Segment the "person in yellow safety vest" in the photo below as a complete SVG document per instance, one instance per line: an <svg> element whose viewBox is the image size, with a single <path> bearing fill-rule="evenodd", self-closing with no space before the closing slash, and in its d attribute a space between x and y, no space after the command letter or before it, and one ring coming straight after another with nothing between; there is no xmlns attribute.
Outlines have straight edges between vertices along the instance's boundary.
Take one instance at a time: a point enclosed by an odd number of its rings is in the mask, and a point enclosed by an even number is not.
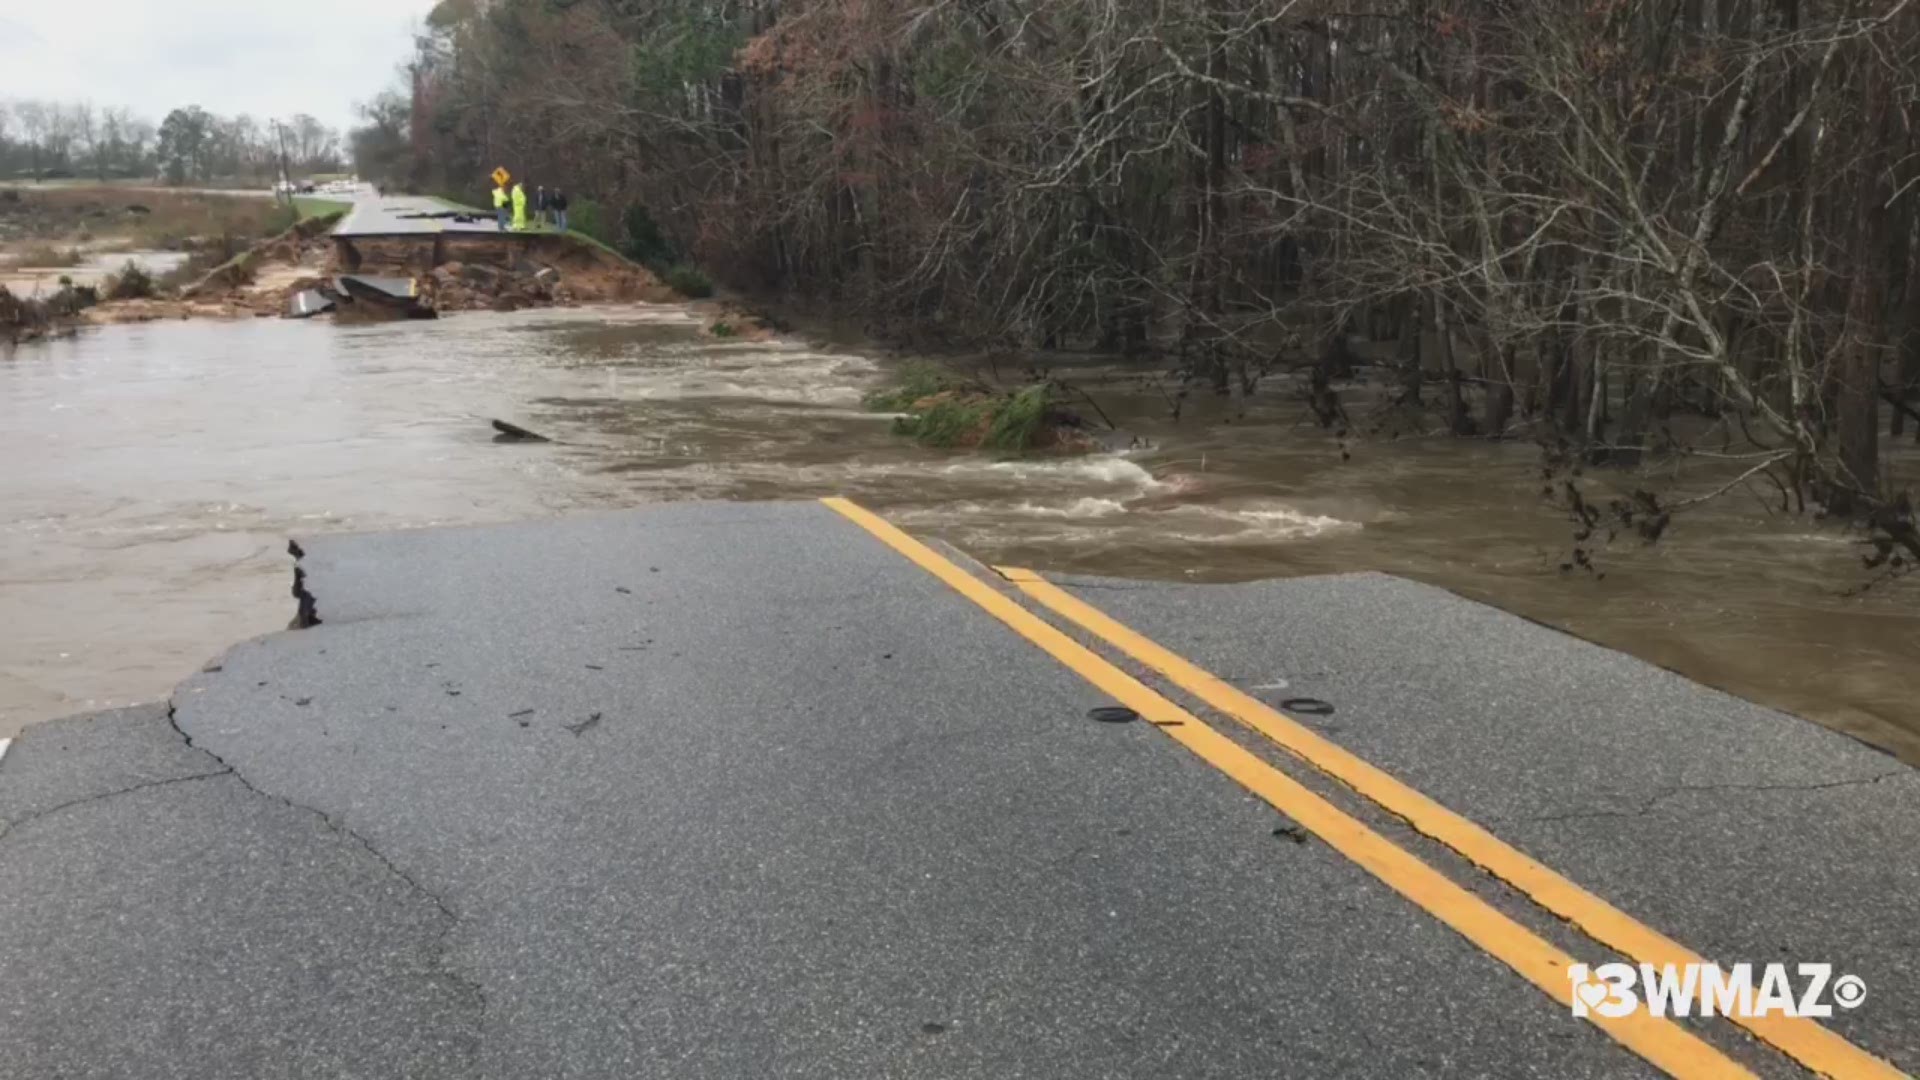
<svg viewBox="0 0 1920 1080"><path fill-rule="evenodd" d="M504 185L496 184L492 194L498 229L505 232L508 227L508 217L509 195Z"/></svg>
<svg viewBox="0 0 1920 1080"><path fill-rule="evenodd" d="M513 223L512 227L514 231L525 231L527 227L527 195L521 182L515 181L512 190Z"/></svg>

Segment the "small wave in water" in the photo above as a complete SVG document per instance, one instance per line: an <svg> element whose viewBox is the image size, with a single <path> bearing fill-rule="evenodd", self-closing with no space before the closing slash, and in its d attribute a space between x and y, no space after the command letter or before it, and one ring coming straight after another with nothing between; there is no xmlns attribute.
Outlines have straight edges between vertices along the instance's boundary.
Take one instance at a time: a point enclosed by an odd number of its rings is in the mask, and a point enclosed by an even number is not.
<svg viewBox="0 0 1920 1080"><path fill-rule="evenodd" d="M1144 505L1140 495L1130 499L1085 496L1056 502L972 500L918 508L904 508L895 515L905 522L931 526L953 524L977 536L995 533L996 525L1023 536L1039 531L1052 540L1121 542L1131 535L1144 543L1256 544L1298 541L1363 528L1360 523L1308 512L1283 503L1268 501L1221 504Z"/></svg>
<svg viewBox="0 0 1920 1080"><path fill-rule="evenodd" d="M861 384L875 367L870 360L826 353L799 351L718 354L701 349L663 350L650 363L615 366L608 370L609 387L629 399L641 401L743 402L758 405L832 405L854 411L863 399Z"/></svg>
<svg viewBox="0 0 1920 1080"><path fill-rule="evenodd" d="M991 541L1017 535L1051 542L1102 547L1135 542L1159 546L1170 544L1248 545L1292 542L1363 528L1359 521L1310 512L1276 499L1206 502L1194 497L1200 489L1183 476L1159 477L1125 455L1101 455L1077 458L1007 461L959 460L942 465L939 471L952 480L984 480L1008 494L1006 499L974 498L897 510L903 521L932 528L955 527L977 540ZM1104 489L1098 494L1086 494L1087 488Z"/></svg>
<svg viewBox="0 0 1920 1080"><path fill-rule="evenodd" d="M1147 511L1142 515L1165 524L1165 535L1195 543L1262 543L1309 539L1332 533L1354 531L1362 528L1361 524L1332 517L1307 513L1290 506L1274 503L1256 503L1237 506L1192 504Z"/></svg>
<svg viewBox="0 0 1920 1080"><path fill-rule="evenodd" d="M1064 506L1054 506L1023 502L1012 508L1015 513L1027 516L1077 519L1106 517L1126 513L1126 504L1119 500L1096 497L1082 497Z"/></svg>
<svg viewBox="0 0 1920 1080"><path fill-rule="evenodd" d="M1156 490L1164 486L1145 468L1121 455L1099 455L1079 458L1003 461L960 460L946 465L941 471L948 476L981 476L1018 484L1066 486L1101 484L1132 488L1142 491Z"/></svg>

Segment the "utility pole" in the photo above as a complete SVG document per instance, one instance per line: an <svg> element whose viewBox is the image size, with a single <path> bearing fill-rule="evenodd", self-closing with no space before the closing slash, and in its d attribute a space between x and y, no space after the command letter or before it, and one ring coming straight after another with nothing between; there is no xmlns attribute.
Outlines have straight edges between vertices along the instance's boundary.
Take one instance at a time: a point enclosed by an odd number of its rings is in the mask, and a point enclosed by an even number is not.
<svg viewBox="0 0 1920 1080"><path fill-rule="evenodd" d="M280 173L288 204L292 206L295 190L291 180L290 169L286 146L286 127L276 119L270 120L279 151Z"/></svg>

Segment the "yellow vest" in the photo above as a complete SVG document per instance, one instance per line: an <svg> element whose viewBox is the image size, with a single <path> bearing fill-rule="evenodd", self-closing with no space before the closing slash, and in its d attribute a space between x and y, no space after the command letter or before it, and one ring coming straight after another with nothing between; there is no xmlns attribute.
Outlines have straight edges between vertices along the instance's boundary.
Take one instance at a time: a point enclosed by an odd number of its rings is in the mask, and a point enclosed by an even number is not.
<svg viewBox="0 0 1920 1080"><path fill-rule="evenodd" d="M508 196L506 191L500 187L496 187L493 191L494 206L497 208L502 208L508 205Z"/></svg>
<svg viewBox="0 0 1920 1080"><path fill-rule="evenodd" d="M523 187L517 184L513 187L512 196L512 200L516 213L524 212L527 200L527 197Z"/></svg>

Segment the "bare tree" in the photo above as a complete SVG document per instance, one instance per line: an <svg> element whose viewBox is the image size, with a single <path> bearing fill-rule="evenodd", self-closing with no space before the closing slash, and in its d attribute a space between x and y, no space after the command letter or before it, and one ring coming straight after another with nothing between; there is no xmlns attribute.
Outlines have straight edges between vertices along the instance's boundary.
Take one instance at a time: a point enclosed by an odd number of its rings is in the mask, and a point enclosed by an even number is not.
<svg viewBox="0 0 1920 1080"><path fill-rule="evenodd" d="M97 179L104 180L107 174L107 158L105 152L104 128L93 104L87 100L72 105L69 110L73 129L95 173Z"/></svg>
<svg viewBox="0 0 1920 1080"><path fill-rule="evenodd" d="M100 120L101 141L100 152L95 156L102 161L103 176L106 169L118 169L127 167L127 144L134 119L131 110L123 106L108 106L101 111Z"/></svg>
<svg viewBox="0 0 1920 1080"><path fill-rule="evenodd" d="M55 102L47 104L44 143L50 163L64 169L69 169L73 166L72 154L73 146L79 135L79 106Z"/></svg>
<svg viewBox="0 0 1920 1080"><path fill-rule="evenodd" d="M693 258L747 287L801 292L864 314L875 329L1009 348L1093 347L1164 353L1187 393L1256 394L1275 370L1301 371L1317 416L1346 427L1338 384L1355 367L1350 338L1389 344L1383 414L1461 437L1537 438L1581 462L1624 466L1719 444L1796 501L1869 516L1894 501L1876 470L1881 378L1920 394L1920 331L1902 299L1920 289L1920 0L1702 0L1573 4L1469 0L778 0L664 0L649 5L583 0L561 6L441 5L407 68L409 176L470 186L497 164L593 191L616 211L594 217L606 238L663 260ZM397 106L377 136L397 162Z"/></svg>
<svg viewBox="0 0 1920 1080"><path fill-rule="evenodd" d="M42 163L46 150L46 141L51 125L51 106L43 101L30 99L15 102L14 113L29 147L32 175L36 180L42 175Z"/></svg>
<svg viewBox="0 0 1920 1080"><path fill-rule="evenodd" d="M129 168L140 168L148 166L157 143L158 133L154 122L143 117L129 117L122 128L123 152Z"/></svg>

